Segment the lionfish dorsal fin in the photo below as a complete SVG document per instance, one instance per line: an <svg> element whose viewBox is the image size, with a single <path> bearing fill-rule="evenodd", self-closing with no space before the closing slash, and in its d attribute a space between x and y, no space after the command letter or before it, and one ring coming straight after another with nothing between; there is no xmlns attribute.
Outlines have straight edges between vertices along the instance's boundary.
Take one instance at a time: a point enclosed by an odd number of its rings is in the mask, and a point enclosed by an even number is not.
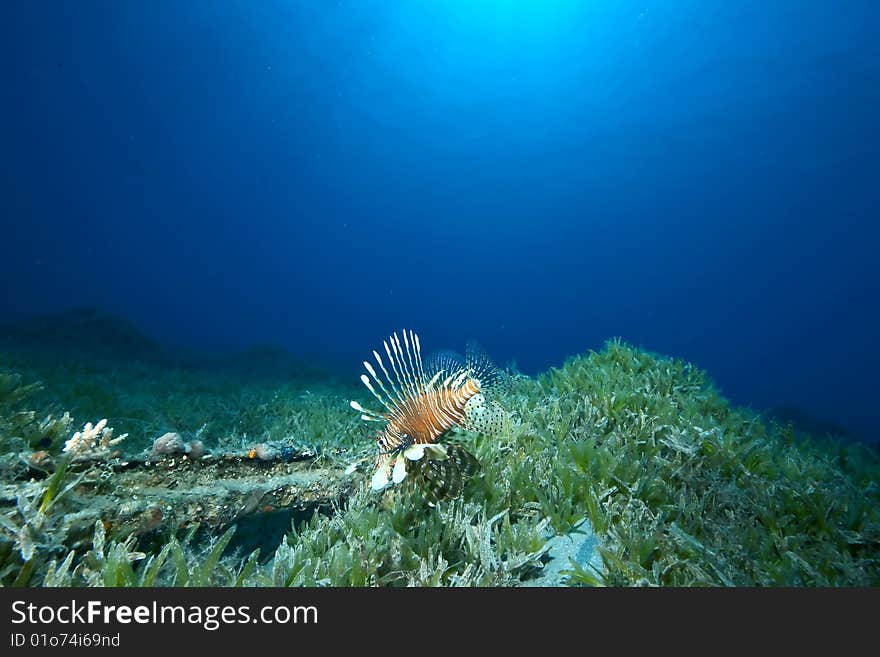
<svg viewBox="0 0 880 657"><path fill-rule="evenodd" d="M426 370L429 375L438 375L449 376L461 370L466 368L465 358L453 350L444 349L432 352L427 361Z"/></svg>
<svg viewBox="0 0 880 657"><path fill-rule="evenodd" d="M368 421L384 421L385 419L382 415L374 411L365 408L353 399L350 403L350 407L361 413L361 419Z"/></svg>
<svg viewBox="0 0 880 657"><path fill-rule="evenodd" d="M432 390L436 388L436 384L442 373L442 371L433 375L431 379L427 382L426 387L427 390Z"/></svg>
<svg viewBox="0 0 880 657"><path fill-rule="evenodd" d="M409 398L414 398L421 394L421 382L412 359L412 356L406 330L402 331L404 338L404 344L402 347L400 339L395 331L393 335L393 344L396 348L396 355L408 389Z"/></svg>
<svg viewBox="0 0 880 657"><path fill-rule="evenodd" d="M378 351L374 350L373 355L382 375L380 375L369 361L364 361L364 366L369 375L361 374L361 379L364 384L389 413L393 414L409 405L425 391L428 384L421 359L420 344L418 337L414 332L403 330L403 342L396 332L383 343L388 366Z"/></svg>
<svg viewBox="0 0 880 657"><path fill-rule="evenodd" d="M451 350L441 350L433 352L427 360L427 366L426 370L429 376L442 372L442 377L447 377L443 385L454 385L460 372L466 372L468 377L478 381L481 390L502 386L506 384L508 377L507 373L497 367L482 347L474 339L467 342L465 356Z"/></svg>
<svg viewBox="0 0 880 657"><path fill-rule="evenodd" d="M489 389L504 390L510 386L510 376L506 371L499 368L476 340L469 340L466 347L465 363L471 377L479 381L480 389L484 391Z"/></svg>

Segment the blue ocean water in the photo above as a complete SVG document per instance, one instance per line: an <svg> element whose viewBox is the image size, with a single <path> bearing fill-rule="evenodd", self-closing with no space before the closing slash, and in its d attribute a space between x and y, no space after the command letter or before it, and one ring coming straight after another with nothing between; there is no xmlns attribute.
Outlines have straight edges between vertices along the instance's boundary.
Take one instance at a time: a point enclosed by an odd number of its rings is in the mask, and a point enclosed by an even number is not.
<svg viewBox="0 0 880 657"><path fill-rule="evenodd" d="M176 345L227 350L262 342L275 342L356 380L362 359L391 329L416 328L426 346L459 348L475 337L501 362L510 361L534 374L616 336L649 349L685 358L708 370L726 396L756 408L786 408L875 441L878 308L880 52L877 2L720 2L628 0L264 1L119 2L86 0L2 3L3 237L0 241L1 321L82 306L96 306L129 319L151 336Z"/></svg>

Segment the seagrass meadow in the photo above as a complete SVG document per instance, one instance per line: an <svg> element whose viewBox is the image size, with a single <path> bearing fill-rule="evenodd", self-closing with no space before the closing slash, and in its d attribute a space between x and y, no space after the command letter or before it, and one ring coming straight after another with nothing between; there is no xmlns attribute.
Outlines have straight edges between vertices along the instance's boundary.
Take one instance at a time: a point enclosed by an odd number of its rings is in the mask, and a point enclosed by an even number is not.
<svg viewBox="0 0 880 657"><path fill-rule="evenodd" d="M349 472L346 466L375 452L370 430L348 406L348 399L364 399L364 391L291 361L266 372L257 366L259 350L219 363L164 361L145 353L140 360L87 350L39 350L9 339L0 345L0 577L5 586L868 586L880 584L880 458L871 446L803 433L728 403L704 372L683 361L612 340L597 351L581 354L533 378L514 373L512 384L497 398L507 414L503 434L492 438L461 431L447 438L468 445L482 466L460 498L431 507L415 485L402 485L377 494L369 489L369 468ZM73 438L96 437L90 449L75 457L62 449ZM158 450L156 439L171 434L177 447Z"/></svg>

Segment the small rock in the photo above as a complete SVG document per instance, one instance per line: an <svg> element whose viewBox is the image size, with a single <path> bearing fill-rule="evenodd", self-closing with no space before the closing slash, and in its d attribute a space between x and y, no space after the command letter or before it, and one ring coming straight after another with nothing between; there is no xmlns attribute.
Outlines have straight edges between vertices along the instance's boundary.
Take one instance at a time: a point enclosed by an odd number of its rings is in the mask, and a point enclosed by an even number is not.
<svg viewBox="0 0 880 657"><path fill-rule="evenodd" d="M168 432L155 439L153 444L152 451L153 455L171 455L187 452L187 446L179 434L175 432Z"/></svg>
<svg viewBox="0 0 880 657"><path fill-rule="evenodd" d="M201 440L196 439L192 441L185 447L189 458L194 461L199 459L206 454L206 448Z"/></svg>
<svg viewBox="0 0 880 657"><path fill-rule="evenodd" d="M29 465L38 469L45 470L53 469L53 464L51 456L47 451L40 450L33 453L27 459Z"/></svg>
<svg viewBox="0 0 880 657"><path fill-rule="evenodd" d="M248 452L248 458L261 460L262 461L271 461L278 457L278 450L266 443L260 443L253 446Z"/></svg>
<svg viewBox="0 0 880 657"><path fill-rule="evenodd" d="M550 587L567 586L567 578L562 572L572 568L573 563L586 570L602 572L603 564L598 548L598 540L588 519L584 518L567 533L563 535L550 537L548 541L549 548L547 554L549 561L538 578L525 581L524 586Z"/></svg>

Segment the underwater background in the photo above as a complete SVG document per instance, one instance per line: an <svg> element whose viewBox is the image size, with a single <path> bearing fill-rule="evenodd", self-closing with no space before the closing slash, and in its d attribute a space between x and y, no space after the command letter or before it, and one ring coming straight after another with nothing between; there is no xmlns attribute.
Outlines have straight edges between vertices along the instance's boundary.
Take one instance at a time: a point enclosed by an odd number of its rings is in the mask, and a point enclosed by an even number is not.
<svg viewBox="0 0 880 657"><path fill-rule="evenodd" d="M77 306L98 307L128 319L161 342L226 351L268 341L353 378L376 340L403 326L415 328L432 345L454 347L476 337L495 358L533 374L615 337L697 362L738 403L789 410L876 442L874 414L878 357L877 175L880 56L877 3L640 1L252 2L4 2L4 232L0 247L0 275L6 282L0 316L9 321Z"/></svg>
<svg viewBox="0 0 880 657"><path fill-rule="evenodd" d="M568 584L878 584L880 580L876 399L878 312L880 51L878 3L556 0L83 2L2 2L3 233L0 242L0 478L6 537L0 544L0 582L24 584L557 584L566 572ZM515 378L499 402L509 415L503 439L471 438L484 475L445 516L423 516L419 499L396 505L358 489L365 477L341 469L374 449L372 435L347 404L368 399L359 379L365 357L403 327L417 331L424 351L457 349L473 338ZM88 459L66 461L62 444L104 417L115 430ZM550 541L586 525L589 544L561 546ZM130 492L165 486L161 505ZM109 439L124 433L123 453L109 451ZM241 513L221 511L230 494ZM214 532L199 539L198 521Z"/></svg>

